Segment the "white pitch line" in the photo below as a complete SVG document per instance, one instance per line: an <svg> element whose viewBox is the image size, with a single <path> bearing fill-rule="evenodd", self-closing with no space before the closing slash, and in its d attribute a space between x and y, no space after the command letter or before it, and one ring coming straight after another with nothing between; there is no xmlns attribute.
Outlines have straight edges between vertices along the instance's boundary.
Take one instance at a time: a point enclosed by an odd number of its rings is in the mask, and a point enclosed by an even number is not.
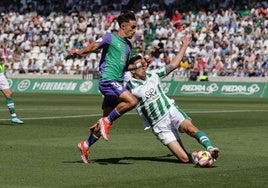
<svg viewBox="0 0 268 188"><path fill-rule="evenodd" d="M196 114L213 113L233 113L250 112L268 112L268 110L211 110L193 111L190 110L185 113L190 114ZM90 117L99 117L103 114L90 114L86 115L82 115L64 116L60 116L42 117L26 118L22 118L20 119L27 120L37 120L54 119L64 119L73 118ZM136 113L130 112L124 115L136 115ZM0 119L0 121L7 120L11 120L9 119Z"/></svg>
<svg viewBox="0 0 268 188"><path fill-rule="evenodd" d="M249 112L268 112L268 110L204 110L200 111L189 111L186 113L197 113L195 114L204 113L234 113Z"/></svg>

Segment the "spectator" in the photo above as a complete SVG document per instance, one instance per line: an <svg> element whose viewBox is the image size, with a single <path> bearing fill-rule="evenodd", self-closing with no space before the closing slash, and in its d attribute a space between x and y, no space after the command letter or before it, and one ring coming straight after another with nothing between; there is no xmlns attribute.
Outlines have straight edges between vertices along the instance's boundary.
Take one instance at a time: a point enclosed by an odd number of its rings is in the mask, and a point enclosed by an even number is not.
<svg viewBox="0 0 268 188"><path fill-rule="evenodd" d="M13 53L11 61L12 61L12 74L16 74L20 72L19 71L21 63L21 57L20 52L18 48L16 48Z"/></svg>
<svg viewBox="0 0 268 188"><path fill-rule="evenodd" d="M55 57L56 64L59 68L64 62L63 57L67 50L71 49L75 46L85 47L86 43L82 40L82 37L85 41L94 40L105 33L105 23L109 22L110 26L108 30L113 32L118 30L117 19L110 19L121 11L123 7L137 11L137 24L140 28L137 32L136 39L134 44L141 52L146 49L147 51L153 51L150 47L152 40L155 41L153 37L158 40L165 40L165 47L171 54L178 50L180 46L174 39L180 38L182 34L188 33L193 35L193 43L197 46L188 48L186 54L189 58L189 52L193 50L198 50L196 47L203 43L206 54L202 52L204 56L204 60L208 60L212 53L211 52L220 50L222 60L228 52L231 58L237 59L239 51L245 57L248 48L251 48L254 55L260 54L262 63L268 59L267 51L268 41L266 37L268 33L267 8L267 1L260 1L250 4L244 3L242 7L236 0L230 5L227 0L220 3L211 0L209 4L199 3L191 3L191 6L184 5L184 2L166 1L163 4L154 2L145 6L139 2L127 1L116 3L111 4L111 8L108 10L109 5L100 0L91 4L84 0L78 1L68 1L65 6L59 6L56 2L51 6L46 6L49 0L45 0L35 4L26 4L27 1L22 1L17 6L8 2L7 6L0 7L2 13L0 17L0 41L5 41L11 56L15 47L21 48L25 64L29 59L33 58L32 53L36 45L40 46L40 51ZM225 67L233 67L233 62L227 59ZM100 10L105 10L107 14L100 13ZM248 71L239 70L239 74ZM196 7L197 13L192 11ZM213 12L210 10L220 10ZM180 30L176 29L178 25ZM236 51L231 53L230 50ZM85 8L88 12L84 12Z"/></svg>
<svg viewBox="0 0 268 188"><path fill-rule="evenodd" d="M76 75L80 75L82 71L81 72L81 68L79 64L77 64L73 70L75 72L72 74Z"/></svg>
<svg viewBox="0 0 268 188"><path fill-rule="evenodd" d="M60 68L59 66L59 72L57 73L62 74L68 74L68 70L64 64L61 64Z"/></svg>
<svg viewBox="0 0 268 188"><path fill-rule="evenodd" d="M186 78L188 74L187 72L188 72L189 67L189 63L186 57L187 56L184 56L181 61L180 64L179 68L178 73L181 78Z"/></svg>
<svg viewBox="0 0 268 188"><path fill-rule="evenodd" d="M172 17L172 21L173 25L176 29L181 30L182 26L182 22L181 24L182 18L182 14L178 11L180 10L175 10L175 11Z"/></svg>
<svg viewBox="0 0 268 188"><path fill-rule="evenodd" d="M84 16L79 16L78 19L78 24L76 30L76 31L78 34L85 33L86 33L87 29L87 23Z"/></svg>
<svg viewBox="0 0 268 188"><path fill-rule="evenodd" d="M21 44L21 46L20 46L24 53L29 53L30 52L32 48L32 44L30 40L26 38L25 38L23 42Z"/></svg>

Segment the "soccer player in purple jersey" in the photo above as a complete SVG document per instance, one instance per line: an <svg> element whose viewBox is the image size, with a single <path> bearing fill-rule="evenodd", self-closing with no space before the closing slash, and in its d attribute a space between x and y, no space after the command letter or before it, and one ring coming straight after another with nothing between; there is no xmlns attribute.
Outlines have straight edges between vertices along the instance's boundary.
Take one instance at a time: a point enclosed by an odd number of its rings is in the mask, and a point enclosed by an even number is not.
<svg viewBox="0 0 268 188"><path fill-rule="evenodd" d="M129 59L132 48L131 42L128 40L133 37L136 31L137 24L135 14L131 11L120 13L117 19L120 28L117 33L112 33L108 32L90 45L81 50L74 49L69 52L66 58L74 56L82 56L94 52L99 49L102 49L102 53L99 65L100 76L99 81L99 89L104 96L102 107L103 111L103 116L95 125L99 126L92 126L92 129L99 128L100 126L100 133L107 142L109 130L113 122L123 114L133 109L137 103L137 99L124 87L123 82L124 74L126 70L131 70L144 66L141 64L137 65L131 65L126 68L126 63ZM94 129L86 140L79 143L78 146L81 152L81 157L84 163L88 163L88 158L89 146L96 142L100 136L94 134Z"/></svg>

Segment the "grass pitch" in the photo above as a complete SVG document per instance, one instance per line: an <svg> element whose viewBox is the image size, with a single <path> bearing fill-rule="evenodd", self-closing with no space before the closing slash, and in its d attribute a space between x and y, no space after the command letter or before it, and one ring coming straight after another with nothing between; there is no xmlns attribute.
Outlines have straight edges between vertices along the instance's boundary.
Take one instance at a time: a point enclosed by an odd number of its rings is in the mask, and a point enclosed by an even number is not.
<svg viewBox="0 0 268 188"><path fill-rule="evenodd" d="M144 132L135 111L127 113L115 122L110 132L110 140L106 143L102 138L92 146L90 156L91 162L87 164L82 164L76 144L87 137L89 126L98 120L101 115L102 96L55 94L32 94L14 93L16 111L20 118L25 121L25 125L10 125L8 111L2 98L0 108L0 187L7 188L32 188L59 187L66 188L103 187L108 188L113 187L117 188L122 187L166 188L185 187L228 187L243 188L247 187L262 188L268 187L267 181L268 167L268 136L268 100L247 98L243 99L233 98L183 97L173 97L181 108L193 119L193 123L208 134L213 144L221 149L220 156L213 168L193 168L192 164L180 164L176 159L154 136L150 130ZM188 151L204 149L193 139L183 133L182 140Z"/></svg>

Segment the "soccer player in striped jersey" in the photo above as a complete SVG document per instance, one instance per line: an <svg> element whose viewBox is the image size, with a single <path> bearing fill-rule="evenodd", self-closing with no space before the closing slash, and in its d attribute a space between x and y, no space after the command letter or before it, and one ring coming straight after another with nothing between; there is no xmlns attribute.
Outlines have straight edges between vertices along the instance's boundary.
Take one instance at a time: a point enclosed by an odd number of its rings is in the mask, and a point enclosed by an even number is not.
<svg viewBox="0 0 268 188"><path fill-rule="evenodd" d="M178 132L184 132L193 137L207 150L211 153L214 159L217 160L219 149L212 146L211 142L207 135L196 127L186 113L176 105L174 100L168 97L163 90L161 86L161 79L168 75L171 72L178 67L180 62L184 55L188 45L192 40L185 35L182 39L182 44L180 50L176 56L171 62L171 63L161 68L152 70L147 70L147 67L142 67L131 71L132 75L132 79L128 82L127 86L133 95L137 97L138 101L136 108L137 112L143 123L145 129L152 127L153 132L162 143L169 148L178 159L185 163L194 162L192 155L187 153L180 139ZM141 56L136 56L130 59L129 64L137 65L142 63L143 59Z"/></svg>
<svg viewBox="0 0 268 188"><path fill-rule="evenodd" d="M5 97L6 100L6 104L9 110L11 117L10 122L13 124L23 124L24 122L18 118L15 112L15 108L14 101L12 97L12 90L11 92L9 84L5 75L5 61L2 54L0 54L0 89Z"/></svg>

